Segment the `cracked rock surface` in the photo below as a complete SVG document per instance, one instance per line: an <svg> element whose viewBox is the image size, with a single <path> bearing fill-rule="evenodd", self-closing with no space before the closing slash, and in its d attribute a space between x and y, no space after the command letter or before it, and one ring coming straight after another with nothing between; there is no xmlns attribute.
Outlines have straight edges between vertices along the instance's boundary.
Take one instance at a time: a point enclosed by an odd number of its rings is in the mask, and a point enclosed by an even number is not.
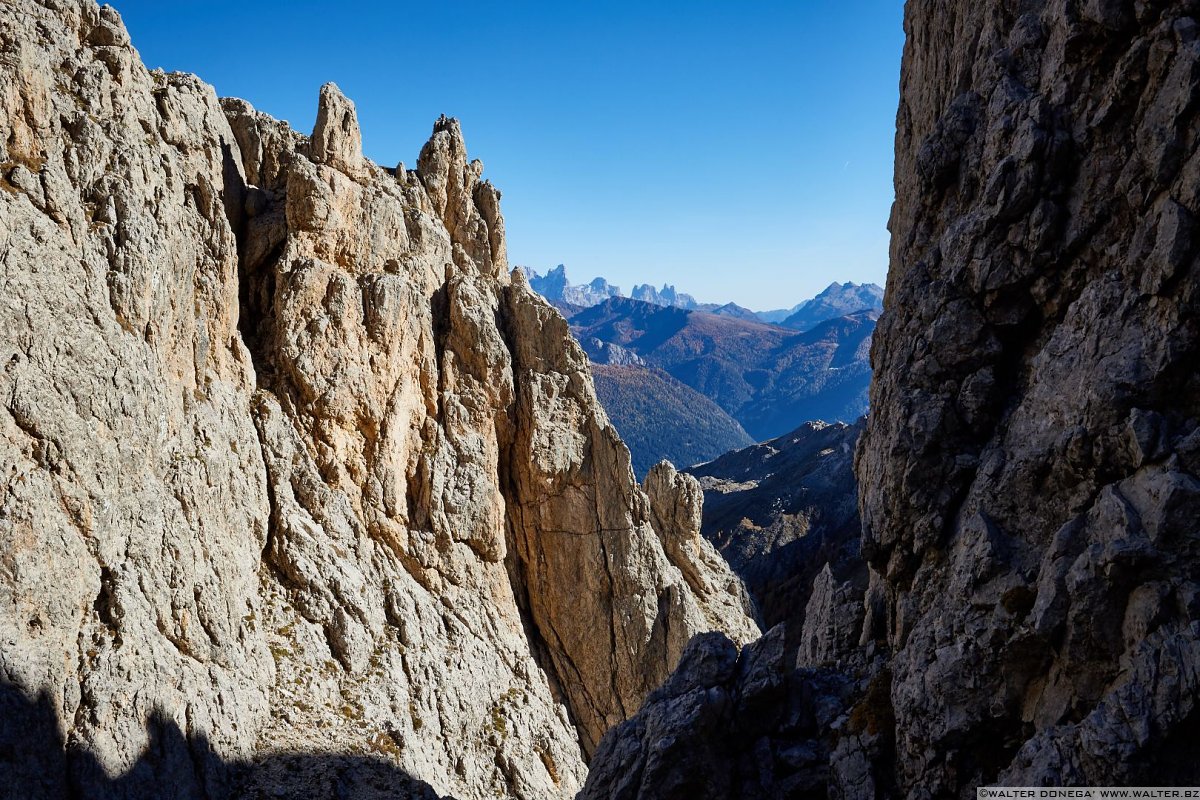
<svg viewBox="0 0 1200 800"><path fill-rule="evenodd" d="M828 565L836 581L853 581L860 595L867 584L867 571L858 551L861 528L853 466L855 445L864 425L861 421L853 425L810 422L781 437L726 454L710 462L689 468L704 491L702 531L745 581L766 629L786 621L790 630L798 633L804 624L806 608L815 577Z"/></svg>
<svg viewBox="0 0 1200 800"><path fill-rule="evenodd" d="M1200 248L1200 107L1200 4L1192 2L1057 2L1039 6L1001 3L923 2L909 4L898 133L891 269L883 317L874 339L872 409L857 457L866 554L883 611L867 623L890 643L898 785L923 797L967 793L976 783L1121 785L1170 784L1197 777L1195 761L1182 758L1200 729L1198 569L1200 565Z"/></svg>
<svg viewBox="0 0 1200 800"><path fill-rule="evenodd" d="M5 708L27 702L49 721L51 743L0 731L0 778L30 787L29 797L149 796L165 784L190 797L372 794L396 771L412 778L414 796L571 798L585 779L585 760L605 729L626 719L673 668L693 634L718 628L744 643L758 634L741 605L706 592L735 581L724 565L675 548L634 478L627 452L597 404L586 360L561 317L508 272L499 194L468 156L457 121L441 118L412 170L382 168L364 159L354 105L331 84L321 89L315 130L307 137L238 100L221 100L196 77L145 70L116 12L85 0L45 0L0 6L0 398L0 674ZM663 504L687 485L655 488Z"/></svg>

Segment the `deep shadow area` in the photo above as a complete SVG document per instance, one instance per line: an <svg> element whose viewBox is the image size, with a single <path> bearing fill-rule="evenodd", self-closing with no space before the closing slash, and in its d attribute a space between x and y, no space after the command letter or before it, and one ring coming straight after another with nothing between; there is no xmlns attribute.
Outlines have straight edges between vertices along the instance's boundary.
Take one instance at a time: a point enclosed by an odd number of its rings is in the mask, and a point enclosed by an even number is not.
<svg viewBox="0 0 1200 800"><path fill-rule="evenodd" d="M215 753L204 736L186 736L173 721L157 716L147 722L150 743L133 768L118 777L109 777L91 751L63 740L52 703L44 693L32 700L18 687L0 680L0 800L140 800L166 798L173 800L374 800L443 800L432 787L381 758L323 753L301 753L273 755L251 761L225 760Z"/></svg>

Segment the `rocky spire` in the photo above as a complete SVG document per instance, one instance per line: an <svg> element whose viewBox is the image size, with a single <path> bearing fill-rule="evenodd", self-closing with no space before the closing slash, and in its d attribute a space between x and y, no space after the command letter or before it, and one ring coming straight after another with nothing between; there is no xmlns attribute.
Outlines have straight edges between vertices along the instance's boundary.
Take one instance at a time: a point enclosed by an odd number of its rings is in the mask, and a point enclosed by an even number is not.
<svg viewBox="0 0 1200 800"><path fill-rule="evenodd" d="M367 171L363 156L361 134L354 103L344 96L336 84L330 82L321 86L317 115L311 139L310 156L315 163L328 165L346 174L359 179L366 178Z"/></svg>

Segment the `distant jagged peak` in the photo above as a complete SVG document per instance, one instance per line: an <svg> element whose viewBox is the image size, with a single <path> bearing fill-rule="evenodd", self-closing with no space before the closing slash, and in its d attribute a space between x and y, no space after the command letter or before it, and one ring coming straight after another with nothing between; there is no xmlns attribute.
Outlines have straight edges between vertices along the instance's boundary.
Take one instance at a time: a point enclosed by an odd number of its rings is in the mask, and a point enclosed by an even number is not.
<svg viewBox="0 0 1200 800"><path fill-rule="evenodd" d="M718 303L700 303L693 295L679 290L676 285L664 282L659 288L648 282L634 285L628 298L661 307L703 312L778 325L805 331L827 320L864 310L882 308L883 288L876 284L832 281L827 287L814 297L788 308L768 311L754 311L732 302ZM619 287L599 276L584 284L571 284L565 265L559 263L543 275L527 265L518 267L529 279L531 287L569 316L579 309L593 307L610 299L626 297Z"/></svg>
<svg viewBox="0 0 1200 800"><path fill-rule="evenodd" d="M702 308L692 295L677 291L675 286L664 283L661 290L649 284L642 284L635 287L631 295L635 299L641 300L665 307L676 307L691 310Z"/></svg>
<svg viewBox="0 0 1200 800"><path fill-rule="evenodd" d="M865 296L878 296L881 300L883 293L883 288L874 283L856 283L852 281L842 282L832 281L822 292L812 299L817 300L828 296L853 293Z"/></svg>
<svg viewBox="0 0 1200 800"><path fill-rule="evenodd" d="M596 277L589 284L575 285L570 283L565 265L558 264L547 272L544 276L528 266L517 267L528 277L531 288L553 304L570 306L589 307L597 304L611 297L623 296L619 287L608 283L603 277Z"/></svg>

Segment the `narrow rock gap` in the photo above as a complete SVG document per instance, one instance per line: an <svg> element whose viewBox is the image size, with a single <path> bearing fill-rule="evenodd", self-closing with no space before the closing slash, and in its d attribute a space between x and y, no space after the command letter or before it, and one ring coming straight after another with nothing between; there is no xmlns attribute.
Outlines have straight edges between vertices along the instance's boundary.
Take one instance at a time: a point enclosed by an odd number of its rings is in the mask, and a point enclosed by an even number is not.
<svg viewBox="0 0 1200 800"><path fill-rule="evenodd" d="M275 267L285 246L285 241L277 244L264 261L263 267L250 274L243 259L239 256L239 306L238 329L243 342L249 352L256 379L257 388L269 388L273 372L267 350L271 334L271 321L275 290ZM239 242L239 254L243 247Z"/></svg>
<svg viewBox="0 0 1200 800"><path fill-rule="evenodd" d="M439 428L444 429L443 395L445 391L445 368L444 361L447 350L447 339L449 335L449 280L436 290L430 298L434 353L434 365L437 372L437 383L435 388L436 418Z"/></svg>

